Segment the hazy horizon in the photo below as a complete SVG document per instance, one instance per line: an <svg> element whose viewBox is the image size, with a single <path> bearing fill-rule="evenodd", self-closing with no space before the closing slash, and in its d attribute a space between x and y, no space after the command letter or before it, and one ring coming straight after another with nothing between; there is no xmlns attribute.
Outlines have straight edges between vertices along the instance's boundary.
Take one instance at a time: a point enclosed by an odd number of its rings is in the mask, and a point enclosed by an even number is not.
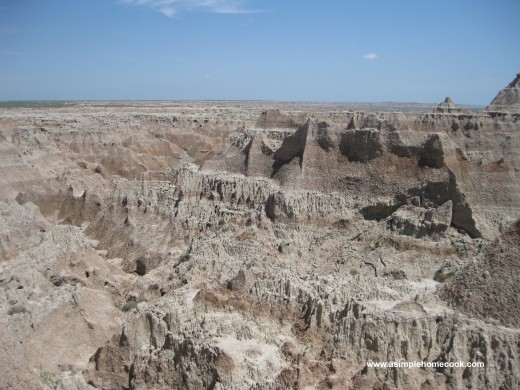
<svg viewBox="0 0 520 390"><path fill-rule="evenodd" d="M234 102L246 102L285 103L320 104L389 104L404 105L408 104L412 105L429 106L441 104L441 101L437 102L400 101L350 101L308 100L295 100L273 99L7 99L5 100L0 100L0 103L5 103L44 102L61 102L65 103L84 102L154 102ZM480 104L467 104L463 102L457 102L456 106L483 107L487 106Z"/></svg>

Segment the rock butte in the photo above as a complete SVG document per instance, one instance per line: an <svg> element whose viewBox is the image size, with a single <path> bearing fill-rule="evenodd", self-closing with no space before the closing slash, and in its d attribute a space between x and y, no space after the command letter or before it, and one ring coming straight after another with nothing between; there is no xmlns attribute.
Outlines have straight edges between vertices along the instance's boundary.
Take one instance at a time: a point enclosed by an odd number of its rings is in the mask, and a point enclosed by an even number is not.
<svg viewBox="0 0 520 390"><path fill-rule="evenodd" d="M519 239L520 197L520 110L517 78L496 97L485 111L471 112L458 109L450 98L428 112L351 111L340 105L323 106L236 102L75 103L53 108L0 108L0 349L0 388L127 389L370 389L516 389L520 387ZM485 361L485 368L405 369L368 368L367 361Z"/></svg>

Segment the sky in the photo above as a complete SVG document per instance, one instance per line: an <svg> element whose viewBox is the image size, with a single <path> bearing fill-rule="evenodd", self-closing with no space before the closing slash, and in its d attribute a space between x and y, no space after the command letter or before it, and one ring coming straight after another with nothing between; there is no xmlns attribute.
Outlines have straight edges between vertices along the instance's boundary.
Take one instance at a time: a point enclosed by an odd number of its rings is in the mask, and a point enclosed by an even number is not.
<svg viewBox="0 0 520 390"><path fill-rule="evenodd" d="M0 100L119 100L123 99L192 100L269 100L355 102L410 102L437 103L450 95L459 104L485 105L520 72L520 0L297 0L0 0Z"/></svg>

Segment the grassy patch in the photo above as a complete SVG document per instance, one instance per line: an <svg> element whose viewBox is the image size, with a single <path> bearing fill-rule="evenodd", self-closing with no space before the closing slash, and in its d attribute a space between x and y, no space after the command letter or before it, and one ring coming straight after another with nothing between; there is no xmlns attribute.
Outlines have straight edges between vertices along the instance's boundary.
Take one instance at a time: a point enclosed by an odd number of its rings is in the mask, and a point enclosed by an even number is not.
<svg viewBox="0 0 520 390"><path fill-rule="evenodd" d="M23 306L17 305L15 305L10 307L7 313L8 315L12 315L17 314L26 313L30 314L30 311Z"/></svg>

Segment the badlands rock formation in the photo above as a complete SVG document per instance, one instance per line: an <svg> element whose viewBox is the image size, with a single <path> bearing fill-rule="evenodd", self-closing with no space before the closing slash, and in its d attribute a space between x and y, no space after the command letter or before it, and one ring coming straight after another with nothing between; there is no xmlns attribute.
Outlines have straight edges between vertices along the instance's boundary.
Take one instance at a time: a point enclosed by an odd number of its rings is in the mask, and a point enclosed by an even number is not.
<svg viewBox="0 0 520 390"><path fill-rule="evenodd" d="M505 112L518 113L520 110L520 73L517 73L516 78L506 87L500 91L487 108L488 111L493 112Z"/></svg>
<svg viewBox="0 0 520 390"><path fill-rule="evenodd" d="M77 103L60 108L0 109L0 349L0 388L41 389L459 389L520 388L520 316L518 312L518 229L520 214L520 111L465 113L449 110L418 113L346 111L335 106L328 109L251 103ZM484 362L485 368L372 368L366 363L399 361Z"/></svg>
<svg viewBox="0 0 520 390"><path fill-rule="evenodd" d="M463 110L455 105L451 97L446 97L445 100L436 107L434 112L441 113L459 113L463 112Z"/></svg>

